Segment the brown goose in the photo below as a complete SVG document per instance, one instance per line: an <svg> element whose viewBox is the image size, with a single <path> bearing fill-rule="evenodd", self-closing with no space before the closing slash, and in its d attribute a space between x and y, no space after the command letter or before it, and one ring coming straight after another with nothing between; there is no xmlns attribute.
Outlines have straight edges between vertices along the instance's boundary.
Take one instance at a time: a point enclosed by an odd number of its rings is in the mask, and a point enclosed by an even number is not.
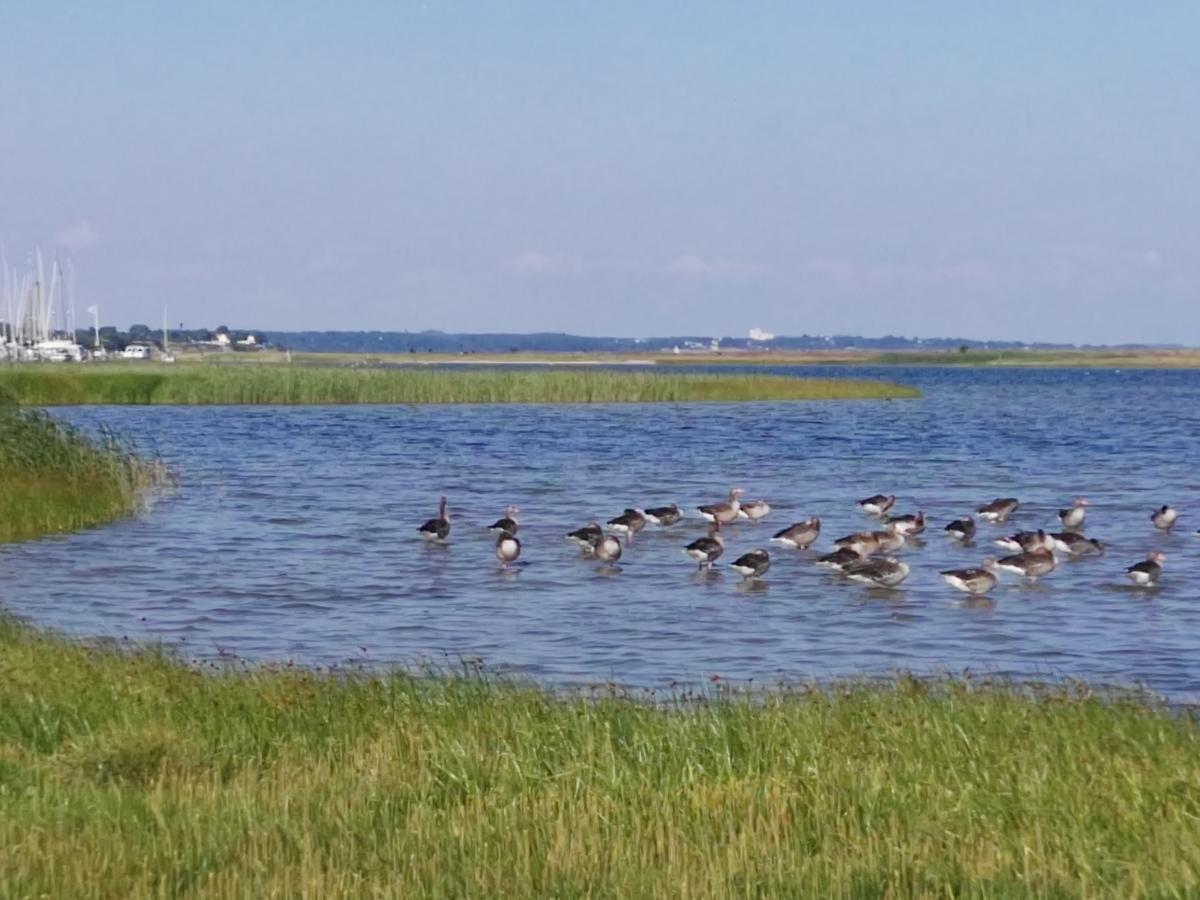
<svg viewBox="0 0 1200 900"><path fill-rule="evenodd" d="M943 580L952 587L965 593L978 596L985 594L996 586L998 579L992 570L996 565L996 561L990 557L982 561L981 568L971 568L948 570L939 573Z"/></svg>
<svg viewBox="0 0 1200 900"><path fill-rule="evenodd" d="M1151 520L1155 528L1162 530L1169 530L1175 525L1178 515L1178 511L1168 505L1163 505L1151 515Z"/></svg>
<svg viewBox="0 0 1200 900"><path fill-rule="evenodd" d="M596 559L608 563L615 563L622 557L622 547L619 539L615 536L602 534L598 537L593 545L593 554Z"/></svg>
<svg viewBox="0 0 1200 900"><path fill-rule="evenodd" d="M969 517L964 517L953 521L947 525L944 529L951 538L962 541L968 541L972 539L976 532L976 525L973 519Z"/></svg>
<svg viewBox="0 0 1200 900"><path fill-rule="evenodd" d="M889 553L897 551L905 545L907 541L906 535L889 524L887 529L870 532L876 541L876 553Z"/></svg>
<svg viewBox="0 0 1200 900"><path fill-rule="evenodd" d="M876 532L859 532L836 539L833 544L837 548L848 548L855 551L860 556L865 557L873 554L879 550L879 539Z"/></svg>
<svg viewBox="0 0 1200 900"><path fill-rule="evenodd" d="M439 511L437 517L428 520L418 528L421 539L432 541L445 541L450 533L450 521L447 509L446 496L441 496L439 504Z"/></svg>
<svg viewBox="0 0 1200 900"><path fill-rule="evenodd" d="M1050 538L1054 544L1054 548L1059 552L1072 556L1081 556L1099 553L1103 553L1105 548L1100 540L1088 538L1076 531L1066 531L1050 534Z"/></svg>
<svg viewBox="0 0 1200 900"><path fill-rule="evenodd" d="M895 495L887 495L877 494L860 500L859 499L858 504L863 511L869 515L880 517L884 516L893 506L896 500Z"/></svg>
<svg viewBox="0 0 1200 900"><path fill-rule="evenodd" d="M653 525L665 527L672 525L681 520L682 514L676 504L673 503L668 506L652 508L644 510L644 514L646 521Z"/></svg>
<svg viewBox="0 0 1200 900"><path fill-rule="evenodd" d="M1004 522L1019 507L1019 501L1015 498L997 498L991 502L978 507L976 511L980 518L986 521L996 523Z"/></svg>
<svg viewBox="0 0 1200 900"><path fill-rule="evenodd" d="M844 572L847 566L863 561L864 557L851 547L841 547L833 552L819 557L815 565Z"/></svg>
<svg viewBox="0 0 1200 900"><path fill-rule="evenodd" d="M844 570L847 577L852 580L887 588L891 588L897 586L908 576L910 569L909 565L892 557L885 557L880 559L866 560L846 566Z"/></svg>
<svg viewBox="0 0 1200 900"><path fill-rule="evenodd" d="M740 508L740 495L744 493L743 489L734 487L730 492L728 500L721 503L698 507L701 516L707 521L722 524L728 524L734 521L738 516Z"/></svg>
<svg viewBox="0 0 1200 900"><path fill-rule="evenodd" d="M592 521L582 528L568 533L566 539L575 543L586 552L590 553L594 551L596 541L603 536L603 532L598 523Z"/></svg>
<svg viewBox="0 0 1200 900"><path fill-rule="evenodd" d="M698 569L712 566L716 559L721 556L724 551L724 541L719 533L720 527L720 522L712 522L709 527L707 536L696 540L690 543L682 551L698 563Z"/></svg>
<svg viewBox="0 0 1200 900"><path fill-rule="evenodd" d="M497 533L506 532L512 534L516 534L519 529L519 522L516 515L520 512L519 508L513 505L510 505L505 508L504 515L490 526L489 530Z"/></svg>
<svg viewBox="0 0 1200 900"><path fill-rule="evenodd" d="M1161 575L1162 571L1162 564L1166 558L1165 554L1158 551L1150 551L1147 555L1146 559L1126 568L1126 574L1136 585L1146 587L1153 586Z"/></svg>
<svg viewBox="0 0 1200 900"><path fill-rule="evenodd" d="M897 533L906 536L914 536L923 533L926 529L926 523L923 512L919 511L915 514L909 514L886 518L888 526L894 528Z"/></svg>
<svg viewBox="0 0 1200 900"><path fill-rule="evenodd" d="M996 562L996 568L1029 578L1034 579L1050 573L1057 567L1057 559L1052 551L1042 548L1033 550L1010 556L1003 557Z"/></svg>
<svg viewBox="0 0 1200 900"><path fill-rule="evenodd" d="M821 522L819 518L813 517L799 523L794 524L776 533L770 540L795 549L807 549L816 539L820 535Z"/></svg>
<svg viewBox="0 0 1200 900"><path fill-rule="evenodd" d="M500 562L502 568L507 568L510 563L515 562L520 555L521 549L521 542L515 535L505 532L498 535L495 547L495 556Z"/></svg>
<svg viewBox="0 0 1200 900"><path fill-rule="evenodd" d="M1058 516L1064 529L1071 530L1078 530L1083 524L1086 517L1086 507L1092 505L1085 498L1077 497L1069 508L1059 510Z"/></svg>
<svg viewBox="0 0 1200 900"><path fill-rule="evenodd" d="M1027 552L1036 549L1054 549L1054 542L1042 528L1036 531L1020 531L1006 537L995 539L994 543L1001 548L1014 553Z"/></svg>
<svg viewBox="0 0 1200 900"><path fill-rule="evenodd" d="M739 504L738 517L752 521L758 521L766 517L771 512L771 506L766 500L755 500Z"/></svg>
<svg viewBox="0 0 1200 900"><path fill-rule="evenodd" d="M762 576L770 567L769 553L764 549L755 549L739 557L731 564L730 568L742 575L744 579L757 578Z"/></svg>
<svg viewBox="0 0 1200 900"><path fill-rule="evenodd" d="M632 508L626 508L622 514L608 521L607 526L610 530L627 536L630 541L645 527L646 519L642 511Z"/></svg>

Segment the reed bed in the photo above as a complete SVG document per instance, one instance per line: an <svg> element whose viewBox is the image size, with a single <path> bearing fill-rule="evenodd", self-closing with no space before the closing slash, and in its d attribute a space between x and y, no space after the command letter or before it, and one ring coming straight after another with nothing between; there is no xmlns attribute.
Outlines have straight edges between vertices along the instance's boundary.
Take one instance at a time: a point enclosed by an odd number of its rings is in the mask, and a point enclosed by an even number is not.
<svg viewBox="0 0 1200 900"><path fill-rule="evenodd" d="M52 366L13 366L0 370L0 395L29 406L92 404L366 404L715 402L904 398L919 395L915 389L874 380L795 378L775 376L545 370L366 369L275 365L197 365L169 367Z"/></svg>
<svg viewBox="0 0 1200 900"><path fill-rule="evenodd" d="M48 533L67 531L103 523L134 511L147 488L166 479L160 464L142 461L111 434L104 432L97 441L34 410L21 410L0 401L0 542L18 540Z"/></svg>
<svg viewBox="0 0 1200 900"><path fill-rule="evenodd" d="M562 696L469 673L456 677L346 675L287 669L198 670L159 652L80 646L0 618L0 882L9 896L765 897L1182 897L1200 892L1200 731L1192 718L1149 705L1063 688L1044 691L958 681L931 684L914 680L749 696L715 690L702 697L632 698L608 693Z"/></svg>

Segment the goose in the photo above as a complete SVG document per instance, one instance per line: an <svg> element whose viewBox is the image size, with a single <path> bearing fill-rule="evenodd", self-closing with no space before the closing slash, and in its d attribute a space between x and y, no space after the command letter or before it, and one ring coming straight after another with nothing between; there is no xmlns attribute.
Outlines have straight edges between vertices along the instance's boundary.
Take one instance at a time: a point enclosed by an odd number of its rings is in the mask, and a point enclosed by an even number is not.
<svg viewBox="0 0 1200 900"><path fill-rule="evenodd" d="M1155 528L1162 530L1170 530L1174 525L1178 516L1177 510L1165 504L1151 515L1151 519Z"/></svg>
<svg viewBox="0 0 1200 900"><path fill-rule="evenodd" d="M993 543L1000 547L1013 553L1021 553L1040 548L1047 549L1054 549L1054 542L1042 528L1037 531L1020 531L1006 537L995 539Z"/></svg>
<svg viewBox="0 0 1200 900"><path fill-rule="evenodd" d="M701 515L706 521L722 524L727 524L735 520L738 516L740 505L739 496L744 493L743 489L734 487L730 492L728 501L720 503L697 507Z"/></svg>
<svg viewBox="0 0 1200 900"><path fill-rule="evenodd" d="M672 525L681 520L682 514L676 504L673 503L668 506L652 508L644 510L644 516L647 522L654 525L663 527Z"/></svg>
<svg viewBox="0 0 1200 900"><path fill-rule="evenodd" d="M503 532L498 535L495 547L495 556L500 562L502 568L506 568L520 556L521 548L521 542L514 534Z"/></svg>
<svg viewBox="0 0 1200 900"><path fill-rule="evenodd" d="M499 519L488 527L490 531L498 533L506 532L512 534L516 534L519 528L519 522L516 517L520 511L519 508L513 505L508 505L504 511L504 516Z"/></svg>
<svg viewBox="0 0 1200 900"><path fill-rule="evenodd" d="M630 540L645 527L646 519L642 511L632 508L626 508L622 514L612 519L608 520L607 525L610 530L627 536Z"/></svg>
<svg viewBox="0 0 1200 900"><path fill-rule="evenodd" d="M876 544L875 552L890 553L899 550L907 541L906 535L890 525L884 530L874 531L870 534L875 538Z"/></svg>
<svg viewBox="0 0 1200 900"><path fill-rule="evenodd" d="M764 549L755 549L739 557L731 564L730 568L742 575L744 579L748 579L761 577L770 567L769 553Z"/></svg>
<svg viewBox="0 0 1200 900"><path fill-rule="evenodd" d="M1051 550L1040 548L1014 555L1003 557L994 563L996 568L1032 579L1036 579L1053 571L1057 565L1057 558Z"/></svg>
<svg viewBox="0 0 1200 900"><path fill-rule="evenodd" d="M1058 517L1064 528L1068 530L1077 530L1082 526L1086 517L1086 507L1092 505L1085 498L1077 497L1069 508L1059 510Z"/></svg>
<svg viewBox="0 0 1200 900"><path fill-rule="evenodd" d="M566 535L566 539L575 543L581 547L585 552L593 552L597 540L603 536L602 530L596 521L592 521L582 528L570 532Z"/></svg>
<svg viewBox="0 0 1200 900"><path fill-rule="evenodd" d="M593 545L593 555L600 561L608 563L614 563L621 559L622 547L619 539L615 536L600 534Z"/></svg>
<svg viewBox="0 0 1200 900"><path fill-rule="evenodd" d="M909 565L892 557L886 557L875 560L866 560L848 565L844 570L847 577L852 580L888 588L896 587L908 576L910 569Z"/></svg>
<svg viewBox="0 0 1200 900"><path fill-rule="evenodd" d="M1100 540L1088 538L1076 531L1066 531L1050 534L1050 538L1054 544L1054 549L1062 553L1074 556L1080 556L1104 552L1104 546Z"/></svg>
<svg viewBox="0 0 1200 900"><path fill-rule="evenodd" d="M707 536L696 540L688 544L682 552L697 561L699 570L712 566L715 561L724 552L724 541L719 533L720 527L720 522L712 522L709 527Z"/></svg>
<svg viewBox="0 0 1200 900"><path fill-rule="evenodd" d="M770 540L775 543L801 550L806 549L813 543L820 534L821 522L820 518L812 517L802 522L796 523L776 533Z"/></svg>
<svg viewBox="0 0 1200 900"><path fill-rule="evenodd" d="M766 517L771 512L771 506L766 500L755 500L739 504L738 517L753 521L758 521Z"/></svg>
<svg viewBox="0 0 1200 900"><path fill-rule="evenodd" d="M858 504L863 511L869 515L880 517L884 516L893 506L896 499L895 495L887 495L877 494L858 501Z"/></svg>
<svg viewBox="0 0 1200 900"><path fill-rule="evenodd" d="M926 529L925 518L921 510L914 514L908 514L900 516L888 517L887 522L888 526L894 528L897 533L906 536L914 536L923 533Z"/></svg>
<svg viewBox="0 0 1200 900"><path fill-rule="evenodd" d="M1019 507L1019 501L1015 498L997 498L991 502L978 507L976 511L980 518L986 521L996 523L1003 523Z"/></svg>
<svg viewBox="0 0 1200 900"><path fill-rule="evenodd" d="M419 527L418 531L421 538L430 541L445 541L450 533L450 521L447 509L446 496L440 497L438 517L428 520Z"/></svg>
<svg viewBox="0 0 1200 900"><path fill-rule="evenodd" d="M976 525L974 521L971 517L964 517L953 521L946 526L944 530L948 533L951 538L962 541L968 541L972 539L976 532Z"/></svg>
<svg viewBox="0 0 1200 900"><path fill-rule="evenodd" d="M993 571L997 562L991 558L983 559L980 568L971 568L947 570L939 572L941 577L948 585L962 592L977 596L985 594L996 586L998 580Z"/></svg>
<svg viewBox="0 0 1200 900"><path fill-rule="evenodd" d="M864 556L851 547L841 547L835 551L820 557L816 560L816 565L844 572L847 566L864 560Z"/></svg>
<svg viewBox="0 0 1200 900"><path fill-rule="evenodd" d="M1167 556L1159 551L1150 551L1145 559L1126 568L1126 574L1136 585L1145 587L1152 586L1156 583L1162 572L1162 564Z"/></svg>
<svg viewBox="0 0 1200 900"><path fill-rule="evenodd" d="M879 538L875 532L859 532L839 538L834 541L835 548L850 548L863 557L872 556L879 548Z"/></svg>

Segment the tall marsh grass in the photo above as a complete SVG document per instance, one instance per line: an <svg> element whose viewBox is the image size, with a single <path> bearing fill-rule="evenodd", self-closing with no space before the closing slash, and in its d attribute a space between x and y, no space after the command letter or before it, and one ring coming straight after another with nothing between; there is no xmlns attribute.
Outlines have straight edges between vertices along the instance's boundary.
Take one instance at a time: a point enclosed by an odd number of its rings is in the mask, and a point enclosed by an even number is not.
<svg viewBox="0 0 1200 900"><path fill-rule="evenodd" d="M550 370L364 369L275 365L197 365L167 367L65 366L34 365L0 368L0 394L28 406L91 404L285 404L567 403L791 401L796 400L917 397L916 389L873 380L788 378L780 376L669 374L599 370Z"/></svg>
<svg viewBox="0 0 1200 900"><path fill-rule="evenodd" d="M39 411L21 410L0 400L0 543L99 524L132 512L144 490L164 477L160 466L139 459L107 432L95 441L75 429L55 422Z"/></svg>
<svg viewBox="0 0 1200 900"><path fill-rule="evenodd" d="M652 703L612 696L566 697L477 677L339 676L290 669L203 673L156 653L82 647L0 619L0 894L24 897L345 897L1184 897L1200 893L1200 730L1192 718L1138 703L1097 699L1080 690L1030 691L953 682L932 685L905 679L889 685Z"/></svg>

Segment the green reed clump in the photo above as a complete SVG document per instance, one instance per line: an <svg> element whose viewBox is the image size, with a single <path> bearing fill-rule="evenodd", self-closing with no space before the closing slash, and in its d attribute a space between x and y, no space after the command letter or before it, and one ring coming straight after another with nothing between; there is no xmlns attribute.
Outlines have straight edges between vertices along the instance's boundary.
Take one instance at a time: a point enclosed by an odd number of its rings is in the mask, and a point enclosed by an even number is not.
<svg viewBox="0 0 1200 900"><path fill-rule="evenodd" d="M55 422L39 411L23 410L0 401L0 543L48 533L72 530L105 522L133 511L144 489L162 477L161 466L139 460L110 434L104 433L95 441L77 430Z"/></svg>
<svg viewBox="0 0 1200 900"><path fill-rule="evenodd" d="M915 389L874 380L797 378L778 376L628 372L594 369L568 371L541 369L368 369L274 365L199 365L156 368L108 366L13 366L0 370L0 394L26 405L117 404L359 404L716 402L902 398L919 395Z"/></svg>
<svg viewBox="0 0 1200 900"><path fill-rule="evenodd" d="M1191 718L1139 703L1097 699L1077 690L1033 691L960 682L845 686L827 691L648 702L614 696L566 697L477 677L339 676L287 669L202 673L159 653L86 648L0 620L0 883L11 896L764 897L1175 897L1200 892L1200 730Z"/></svg>

